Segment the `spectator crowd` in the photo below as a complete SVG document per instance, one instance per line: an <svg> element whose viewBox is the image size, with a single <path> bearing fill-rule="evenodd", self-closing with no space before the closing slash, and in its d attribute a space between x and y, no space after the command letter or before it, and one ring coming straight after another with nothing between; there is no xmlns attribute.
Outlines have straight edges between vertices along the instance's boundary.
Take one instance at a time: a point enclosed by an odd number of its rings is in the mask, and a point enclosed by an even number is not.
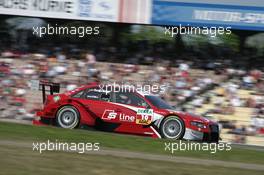
<svg viewBox="0 0 264 175"><path fill-rule="evenodd" d="M227 64L226 61L210 60L204 68L199 67L195 64L197 60L186 60L182 59L172 60L161 60L160 58L148 56L143 57L140 65L137 56L118 61L119 63L103 60L97 61L97 57L101 57L100 53L89 51L85 52L79 59L73 58L62 52L47 55L42 53L32 53L22 54L5 51L1 53L0 64L0 108L1 118L11 118L28 120L32 120L36 110L40 109L42 105L39 92L30 89L32 80L47 80L61 84L63 90L71 90L81 85L91 82L110 82L135 84L137 83L166 85L166 92L159 95L177 109L195 112L196 109L201 108L206 104L213 103L215 107L204 113L210 113L228 115L233 115L237 107L253 108L250 126L235 126L235 122L231 123L227 126L232 128L231 133L239 135L255 135L264 133L264 78L263 69L252 69L248 70L235 68ZM239 92L241 89L249 91L252 94L245 98L240 97ZM217 92L213 91L217 88Z"/></svg>

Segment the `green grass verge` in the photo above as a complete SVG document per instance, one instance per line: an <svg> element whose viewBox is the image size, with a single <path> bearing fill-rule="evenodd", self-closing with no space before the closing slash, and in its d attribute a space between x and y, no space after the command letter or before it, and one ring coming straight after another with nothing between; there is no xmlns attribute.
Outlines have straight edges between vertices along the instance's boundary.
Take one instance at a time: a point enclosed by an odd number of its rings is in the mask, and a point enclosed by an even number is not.
<svg viewBox="0 0 264 175"><path fill-rule="evenodd" d="M221 175L225 174L232 175L262 175L264 172L251 170L245 170L233 168L226 168L214 166L206 166L192 165L180 163L175 163L154 161L137 159L121 158L117 157L83 154L64 152L45 152L43 155L26 148L17 147L16 145L10 146L4 146L0 145L0 169L1 167L0 175L47 175L45 174L54 175L69 175L78 174L101 175L126 175L130 174L137 175L159 175L163 174L170 175L195 175L199 174L206 175Z"/></svg>
<svg viewBox="0 0 264 175"><path fill-rule="evenodd" d="M69 130L60 128L35 126L25 125L10 123L0 122L0 140L30 141L33 142L51 140L49 141L54 141L77 142L75 143L84 142L99 142L101 147L142 152L158 154L164 154L170 155L172 154L165 150L165 142L179 142L175 141L160 139L154 139L150 138L125 135L110 133L92 131L82 130ZM219 151L214 154L206 151L178 151L173 154L175 156L180 156L209 159L250 163L264 164L264 151L251 150L243 148L238 148L233 146L231 151Z"/></svg>

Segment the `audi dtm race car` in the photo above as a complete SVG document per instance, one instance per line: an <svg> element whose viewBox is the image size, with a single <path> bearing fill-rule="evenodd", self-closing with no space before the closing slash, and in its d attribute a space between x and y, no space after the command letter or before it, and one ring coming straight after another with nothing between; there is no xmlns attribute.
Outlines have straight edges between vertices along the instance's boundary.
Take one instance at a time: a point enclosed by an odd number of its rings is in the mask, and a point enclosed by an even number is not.
<svg viewBox="0 0 264 175"><path fill-rule="evenodd" d="M210 120L200 116L174 110L171 106L164 101L157 95L146 94L139 92L130 92L112 91L105 88L101 88L99 84L92 84L80 87L62 94L52 94L55 92L59 92L59 85L52 83L42 83L41 85L43 94L44 104L44 108L40 111L37 112L36 118L33 122L33 124L40 125L56 125L63 128L73 129L79 126L86 126L93 127L96 129L121 133L147 136L155 138L180 139L209 142L218 142L219 138L219 133L218 124ZM45 95L45 87L49 85L51 95Z"/></svg>

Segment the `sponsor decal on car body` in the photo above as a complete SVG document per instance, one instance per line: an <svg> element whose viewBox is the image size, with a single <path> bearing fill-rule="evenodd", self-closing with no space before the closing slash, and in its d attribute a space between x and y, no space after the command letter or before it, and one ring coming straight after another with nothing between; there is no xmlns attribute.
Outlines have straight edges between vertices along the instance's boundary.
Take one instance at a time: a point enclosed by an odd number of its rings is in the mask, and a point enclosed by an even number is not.
<svg viewBox="0 0 264 175"><path fill-rule="evenodd" d="M153 110L151 109L138 109L137 111L136 122L137 124L146 125L152 124L151 123L153 120Z"/></svg>
<svg viewBox="0 0 264 175"><path fill-rule="evenodd" d="M104 115L103 113L102 119L109 120L113 120L118 119L119 121L130 122L134 122L136 117L134 116L130 116L123 113L117 113L113 110L105 110Z"/></svg>

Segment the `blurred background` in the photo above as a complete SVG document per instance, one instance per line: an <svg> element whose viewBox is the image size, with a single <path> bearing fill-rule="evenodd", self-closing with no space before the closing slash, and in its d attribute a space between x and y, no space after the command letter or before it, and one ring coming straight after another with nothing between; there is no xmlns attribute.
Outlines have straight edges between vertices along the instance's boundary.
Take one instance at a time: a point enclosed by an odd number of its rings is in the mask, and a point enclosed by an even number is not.
<svg viewBox="0 0 264 175"><path fill-rule="evenodd" d="M189 1L185 3L173 0L175 4L164 1L131 1L125 0L118 3L118 15L113 15L106 19L97 14L97 18L87 14L89 10L78 13L79 17L70 17L55 16L51 13L45 16L38 14L23 12L24 17L18 15L19 11L13 11L2 4L0 19L0 119L6 121L12 121L31 122L36 111L42 107L41 91L29 89L33 80L47 80L61 83L62 92L90 82L127 82L131 84L140 83L151 83L166 84L166 93L159 95L177 109L203 115L220 123L221 127L221 139L235 143L264 146L264 45L263 8L264 4L257 0L250 3L238 1L210 1L211 5L203 5L202 10L208 8L212 11L213 7L227 9L224 13L217 13L213 18L209 15L204 15L195 20L195 16L189 19L186 15L190 9L194 15L204 2ZM232 26L232 34L225 34L212 37L208 34L192 35L178 35L171 37L164 34L164 25L172 25L187 24L191 26ZM40 37L33 34L33 27L47 26L47 23L51 26L98 26L100 30L100 35L91 35L81 38L76 35L47 35ZM100 1L99 6L103 8L110 8L116 3L106 3L111 1ZM86 7L90 5L81 0L79 6ZM241 9L232 11L235 5L240 5ZM188 7L184 13L180 10ZM234 13L236 14L236 18L230 17Z"/></svg>

